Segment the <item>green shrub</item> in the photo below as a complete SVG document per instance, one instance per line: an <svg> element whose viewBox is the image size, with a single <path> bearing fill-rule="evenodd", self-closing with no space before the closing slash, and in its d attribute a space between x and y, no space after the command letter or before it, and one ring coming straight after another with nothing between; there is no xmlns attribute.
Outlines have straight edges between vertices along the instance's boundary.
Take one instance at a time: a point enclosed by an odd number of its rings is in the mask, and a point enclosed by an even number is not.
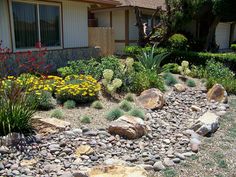
<svg viewBox="0 0 236 177"><path fill-rule="evenodd" d="M121 109L126 112L130 111L131 110L133 106L132 105L129 101L125 100L123 100L119 105L120 109Z"/></svg>
<svg viewBox="0 0 236 177"><path fill-rule="evenodd" d="M64 102L63 106L67 109L74 109L76 106L76 102L73 100L66 100L68 101Z"/></svg>
<svg viewBox="0 0 236 177"><path fill-rule="evenodd" d="M81 117L80 120L81 122L87 124L91 123L92 119L92 117L88 115L85 115Z"/></svg>
<svg viewBox="0 0 236 177"><path fill-rule="evenodd" d="M171 36L168 40L168 46L170 46L170 48L175 49L180 49L184 50L187 49L188 45L187 47L188 43L188 40L184 35L180 34L175 34Z"/></svg>
<svg viewBox="0 0 236 177"><path fill-rule="evenodd" d="M63 118L63 114L62 110L58 109L55 110L51 113L51 117L59 119L62 119Z"/></svg>
<svg viewBox="0 0 236 177"><path fill-rule="evenodd" d="M138 117L142 119L145 119L145 112L139 108L134 108L127 113L131 116Z"/></svg>
<svg viewBox="0 0 236 177"><path fill-rule="evenodd" d="M37 92L41 94L36 97L36 98L38 102L38 104L37 109L42 110L49 110L55 108L56 104L56 100L53 98L51 93L50 92L41 90L42 91Z"/></svg>
<svg viewBox="0 0 236 177"><path fill-rule="evenodd" d="M92 108L99 109L103 109L105 107L103 105L100 101L96 100L98 101L94 101L91 106Z"/></svg>
<svg viewBox="0 0 236 177"><path fill-rule="evenodd" d="M231 49L234 51L236 51L236 44L231 44Z"/></svg>
<svg viewBox="0 0 236 177"><path fill-rule="evenodd" d="M109 69L105 69L103 72L103 77L102 82L106 90L109 94L112 94L116 92L118 88L120 88L122 85L122 80L117 78L114 78L113 80L114 73L113 71Z"/></svg>
<svg viewBox="0 0 236 177"><path fill-rule="evenodd" d="M155 71L147 70L143 70L145 71L134 73L133 72L132 79L130 81L129 86L130 84L129 89L131 92L139 94L140 93L145 90L146 90L150 88L157 88L163 91L165 90L164 85L164 81Z"/></svg>
<svg viewBox="0 0 236 177"><path fill-rule="evenodd" d="M166 85L171 86L172 86L178 83L177 79L170 73L164 73L163 77L165 81Z"/></svg>
<svg viewBox="0 0 236 177"><path fill-rule="evenodd" d="M176 74L180 73L179 72L179 68L178 70L179 66L179 65L175 63L167 63L169 64L165 64L162 68L162 71L167 73L170 72Z"/></svg>
<svg viewBox="0 0 236 177"><path fill-rule="evenodd" d="M4 88L2 91L3 85L1 84L5 81L2 82L0 79L0 132L0 136L4 136L8 134L13 132L22 133L26 134L31 132L32 130L31 123L31 119L36 111L37 106L38 102L36 101L35 97L32 97L32 95L26 94L21 87L20 87L14 82L11 83L8 88Z"/></svg>
<svg viewBox="0 0 236 177"><path fill-rule="evenodd" d="M119 108L115 108L111 110L110 110L106 115L107 120L111 121L115 120L124 115L124 111L123 111Z"/></svg>
<svg viewBox="0 0 236 177"><path fill-rule="evenodd" d="M186 82L187 86L192 87L196 87L196 84L194 80L190 79L189 78Z"/></svg>
<svg viewBox="0 0 236 177"><path fill-rule="evenodd" d="M100 60L95 59L85 60L70 61L66 67L60 68L59 67L58 72L64 77L65 77L69 75L80 75L78 74L92 75L95 79L99 79L98 80L102 78L103 71L106 69L110 69L116 72L114 73L115 77L118 77L120 75L120 71L119 69L121 66L119 59L114 56L108 56L110 57L105 57Z"/></svg>
<svg viewBox="0 0 236 177"><path fill-rule="evenodd" d="M125 97L124 99L130 102L134 102L135 101L134 94L130 93L128 93Z"/></svg>

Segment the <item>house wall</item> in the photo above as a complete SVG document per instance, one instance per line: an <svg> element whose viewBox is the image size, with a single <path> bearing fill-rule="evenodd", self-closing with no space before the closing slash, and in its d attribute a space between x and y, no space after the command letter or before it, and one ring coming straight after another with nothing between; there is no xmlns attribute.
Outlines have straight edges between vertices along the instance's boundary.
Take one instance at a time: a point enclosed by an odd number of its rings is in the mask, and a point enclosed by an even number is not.
<svg viewBox="0 0 236 177"><path fill-rule="evenodd" d="M8 8L8 4L7 0L0 0L0 40L4 41L3 42L3 46L9 48L11 48L11 41L10 26L9 15Z"/></svg>
<svg viewBox="0 0 236 177"><path fill-rule="evenodd" d="M68 1L64 1L62 2L63 12L63 24L64 44L64 48L66 48L87 47L88 45L88 11L87 13L88 4L84 3Z"/></svg>
<svg viewBox="0 0 236 177"><path fill-rule="evenodd" d="M231 24L229 23L219 23L216 29L216 34L215 32L216 40L217 45L219 45L219 49L227 49L229 48L230 38L230 30Z"/></svg>
<svg viewBox="0 0 236 177"><path fill-rule="evenodd" d="M89 5L89 4L81 2L77 2L66 0L54 0L53 3L57 2L62 3L62 21L63 27L62 25L63 39L63 47L65 48L69 48L88 47L88 13L87 9ZM8 0L0 0L0 40L3 40L3 45L8 48L12 49L12 44L10 22ZM36 1L30 0L24 0L27 1L35 2ZM43 2L44 0L42 0L39 2ZM50 2L48 1L45 0L45 2ZM10 0L9 0L10 3L12 1Z"/></svg>

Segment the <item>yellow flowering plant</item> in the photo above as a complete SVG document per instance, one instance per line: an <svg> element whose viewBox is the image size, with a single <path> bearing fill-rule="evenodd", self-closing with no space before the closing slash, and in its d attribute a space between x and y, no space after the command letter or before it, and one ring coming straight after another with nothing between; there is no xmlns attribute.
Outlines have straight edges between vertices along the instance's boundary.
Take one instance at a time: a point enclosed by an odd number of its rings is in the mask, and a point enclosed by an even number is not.
<svg viewBox="0 0 236 177"><path fill-rule="evenodd" d="M56 91L56 97L59 101L64 102L68 100L73 100L79 103L83 102L82 103L91 101L95 100L98 94L101 89L101 87L97 80L92 77L93 76L87 75L69 75L62 81L60 87L59 85Z"/></svg>

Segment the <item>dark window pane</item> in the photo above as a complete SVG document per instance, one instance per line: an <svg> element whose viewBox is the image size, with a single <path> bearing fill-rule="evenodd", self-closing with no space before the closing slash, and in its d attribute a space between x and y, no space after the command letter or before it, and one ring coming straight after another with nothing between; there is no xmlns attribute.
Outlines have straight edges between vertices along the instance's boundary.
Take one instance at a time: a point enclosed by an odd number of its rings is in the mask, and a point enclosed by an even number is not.
<svg viewBox="0 0 236 177"><path fill-rule="evenodd" d="M33 48L38 40L38 36L37 19L37 6L33 4L23 3L17 2L13 2L12 6L13 8L14 29L15 37L15 44L17 49L24 48Z"/></svg>
<svg viewBox="0 0 236 177"><path fill-rule="evenodd" d="M58 6L44 5L39 5L40 23L40 29L41 41L44 46L51 46L49 47L56 46L60 46L60 26L59 19L60 11Z"/></svg>

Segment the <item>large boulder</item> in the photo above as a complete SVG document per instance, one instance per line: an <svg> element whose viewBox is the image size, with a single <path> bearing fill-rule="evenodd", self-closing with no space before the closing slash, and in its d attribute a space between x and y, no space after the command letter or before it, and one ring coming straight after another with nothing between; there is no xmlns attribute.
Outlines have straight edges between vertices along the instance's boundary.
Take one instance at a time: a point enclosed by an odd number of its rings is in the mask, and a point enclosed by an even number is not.
<svg viewBox="0 0 236 177"><path fill-rule="evenodd" d="M216 132L219 127L219 123L218 121L219 117L216 114L209 111L207 112L198 119L191 128L192 129L197 133L203 136L209 135L215 132Z"/></svg>
<svg viewBox="0 0 236 177"><path fill-rule="evenodd" d="M51 134L59 132L64 131L69 127L72 125L70 123L63 120L58 119L54 118L47 118L37 117L33 117L32 121L32 125L36 132L40 134L45 135Z"/></svg>
<svg viewBox="0 0 236 177"><path fill-rule="evenodd" d="M219 102L226 103L228 102L228 98L227 93L225 89L222 85L218 84L216 84L208 91L207 96L208 101L215 100L213 101Z"/></svg>
<svg viewBox="0 0 236 177"><path fill-rule="evenodd" d="M130 116L125 115L114 121L110 124L108 129L109 133L116 135L119 135L126 138L130 139L134 139L139 138L146 134L149 130L150 128L146 125L142 119L136 117Z"/></svg>
<svg viewBox="0 0 236 177"><path fill-rule="evenodd" d="M147 172L143 167L139 166L131 167L120 165L103 165L105 166L101 166L95 167L90 170L89 169L88 176L91 177L148 177L148 173Z"/></svg>
<svg viewBox="0 0 236 177"><path fill-rule="evenodd" d="M164 94L159 90L155 88L151 88L153 89L150 89L143 91L139 97L137 99L138 104L142 107L146 109L159 109L163 107L165 103Z"/></svg>

